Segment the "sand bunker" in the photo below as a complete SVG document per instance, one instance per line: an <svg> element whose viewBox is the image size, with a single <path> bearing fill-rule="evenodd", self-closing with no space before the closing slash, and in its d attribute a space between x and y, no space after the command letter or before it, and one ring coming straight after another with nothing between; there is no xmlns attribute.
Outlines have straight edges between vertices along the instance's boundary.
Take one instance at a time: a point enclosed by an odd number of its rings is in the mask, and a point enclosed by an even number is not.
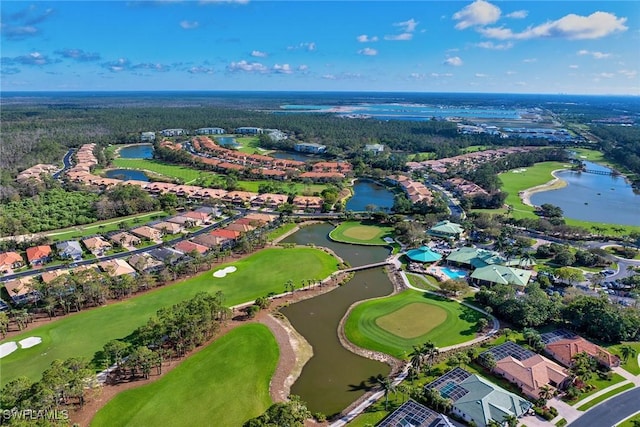
<svg viewBox="0 0 640 427"><path fill-rule="evenodd" d="M39 337L29 337L20 341L19 340L19 344L22 349L30 348L41 343L42 339Z"/></svg>
<svg viewBox="0 0 640 427"><path fill-rule="evenodd" d="M6 342L8 343L1 344L0 347L0 358L2 358L10 354L19 348L15 342Z"/></svg>
<svg viewBox="0 0 640 427"><path fill-rule="evenodd" d="M226 267L223 269L218 270L213 273L213 276L217 278L222 278L226 276L228 274L237 271L237 268L234 266L228 266L230 267Z"/></svg>

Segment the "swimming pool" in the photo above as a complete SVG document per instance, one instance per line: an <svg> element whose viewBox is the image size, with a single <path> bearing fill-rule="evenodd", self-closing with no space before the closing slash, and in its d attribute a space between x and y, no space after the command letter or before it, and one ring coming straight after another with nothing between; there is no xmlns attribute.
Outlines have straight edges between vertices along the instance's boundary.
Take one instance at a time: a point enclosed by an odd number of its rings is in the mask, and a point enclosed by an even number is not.
<svg viewBox="0 0 640 427"><path fill-rule="evenodd" d="M451 279L458 279L466 277L466 273L465 272L447 267L440 267L440 270Z"/></svg>

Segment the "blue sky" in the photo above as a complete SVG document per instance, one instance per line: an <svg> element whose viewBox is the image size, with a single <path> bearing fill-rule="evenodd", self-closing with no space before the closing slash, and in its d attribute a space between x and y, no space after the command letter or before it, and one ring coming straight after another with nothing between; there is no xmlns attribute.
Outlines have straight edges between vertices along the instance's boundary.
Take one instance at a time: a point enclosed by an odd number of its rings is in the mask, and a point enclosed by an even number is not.
<svg viewBox="0 0 640 427"><path fill-rule="evenodd" d="M213 90L390 91L606 94L640 95L640 2L632 1L397 1L305 1L213 0L192 1L167 0L161 1L85 1L49 2L1 1L1 89L5 91Z"/></svg>

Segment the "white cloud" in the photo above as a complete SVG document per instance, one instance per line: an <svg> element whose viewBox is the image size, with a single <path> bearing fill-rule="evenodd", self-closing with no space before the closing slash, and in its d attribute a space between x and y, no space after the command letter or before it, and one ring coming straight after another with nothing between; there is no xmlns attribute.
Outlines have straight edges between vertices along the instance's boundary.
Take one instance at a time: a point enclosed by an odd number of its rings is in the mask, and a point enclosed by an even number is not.
<svg viewBox="0 0 640 427"><path fill-rule="evenodd" d="M500 43L494 44L494 43L490 41L485 41L487 42L481 42L476 44L475 46L485 49L496 50L507 50L513 47L513 43L512 42Z"/></svg>
<svg viewBox="0 0 640 427"><path fill-rule="evenodd" d="M525 60L524 58L522 62L527 63L533 63L537 62L537 58L526 58Z"/></svg>
<svg viewBox="0 0 640 427"><path fill-rule="evenodd" d="M406 21L401 22L393 23L393 26L402 27L402 31L406 33L410 33L415 31L416 28L419 23L417 20L416 22L413 18Z"/></svg>
<svg viewBox="0 0 640 427"><path fill-rule="evenodd" d="M199 26L199 22L197 21L190 21L182 20L179 25L184 29L188 30L198 28Z"/></svg>
<svg viewBox="0 0 640 427"><path fill-rule="evenodd" d="M577 52L577 55L581 56L590 55L595 59L605 59L610 57L612 55L609 53L605 53L597 51L581 50Z"/></svg>
<svg viewBox="0 0 640 427"><path fill-rule="evenodd" d="M255 62L250 63L244 60L237 62L232 62L227 66L227 70L231 72L236 72L240 71L247 72L253 72L264 73L268 71L267 67L261 63Z"/></svg>
<svg viewBox="0 0 640 427"><path fill-rule="evenodd" d="M513 75L517 74L517 72L512 70L508 70L504 73L507 75Z"/></svg>
<svg viewBox="0 0 640 427"><path fill-rule="evenodd" d="M454 75L451 73L431 73L430 76L431 77L437 78L444 77L451 77Z"/></svg>
<svg viewBox="0 0 640 427"><path fill-rule="evenodd" d="M254 57L259 57L263 58L268 56L269 55L265 52L263 52L258 50L254 50L251 52L251 56Z"/></svg>
<svg viewBox="0 0 640 427"><path fill-rule="evenodd" d="M462 30L471 27L492 24L498 21L502 11L496 6L484 0L476 0L453 15L453 19L459 22L455 26L456 29Z"/></svg>
<svg viewBox="0 0 640 427"><path fill-rule="evenodd" d="M485 78L490 77L486 74L482 73L475 73L475 77L478 78Z"/></svg>
<svg viewBox="0 0 640 427"><path fill-rule="evenodd" d="M293 72L289 64L285 64L279 65L281 64L275 64L272 69L275 73L284 74L292 74Z"/></svg>
<svg viewBox="0 0 640 427"><path fill-rule="evenodd" d="M413 72L415 73L410 73L409 77L416 80L423 80L426 76L425 74L417 73Z"/></svg>
<svg viewBox="0 0 640 427"><path fill-rule="evenodd" d="M377 50L372 48L366 47L366 48L358 50L358 53L362 55L369 56L375 56L379 53L378 52Z"/></svg>
<svg viewBox="0 0 640 427"><path fill-rule="evenodd" d="M376 42L378 41L378 37L377 36L373 36L369 37L368 35L364 34L357 36L357 41L361 43Z"/></svg>
<svg viewBox="0 0 640 427"><path fill-rule="evenodd" d="M582 16L574 14L567 15L557 20L544 23L537 26L530 27L523 31L518 33L504 27L499 27L479 28L478 31L486 37L504 40L508 39L521 40L548 37L564 38L573 40L590 39L597 39L618 32L626 31L628 27L624 25L628 18L619 18L612 13L600 12L595 12L588 16Z"/></svg>
<svg viewBox="0 0 640 427"><path fill-rule="evenodd" d="M569 65L569 68L572 69L578 69L579 67L579 66L575 64L573 64Z"/></svg>
<svg viewBox="0 0 640 427"><path fill-rule="evenodd" d="M607 78L612 78L616 75L613 73L609 73L603 72L597 75L600 77Z"/></svg>
<svg viewBox="0 0 640 427"><path fill-rule="evenodd" d="M462 59L460 57L456 56L452 57L450 57L445 60L444 63L445 65L456 66L461 66L463 63Z"/></svg>
<svg viewBox="0 0 640 427"><path fill-rule="evenodd" d="M637 70L632 70L622 69L617 71L619 72L618 73L623 75L630 79L632 79L636 77L637 75Z"/></svg>
<svg viewBox="0 0 640 427"><path fill-rule="evenodd" d="M326 74L322 76L323 79L334 80L336 80L336 76L332 74Z"/></svg>
<svg viewBox="0 0 640 427"><path fill-rule="evenodd" d="M394 41L407 41L412 39L414 34L410 33L400 33L402 34L392 35L385 35L384 38L385 40Z"/></svg>
<svg viewBox="0 0 640 427"><path fill-rule="evenodd" d="M308 65L304 64L297 66L297 70L303 72L307 71L309 69Z"/></svg>
<svg viewBox="0 0 640 427"><path fill-rule="evenodd" d="M186 71L192 74L212 74L214 73L214 69L209 67L197 66L195 66L190 68Z"/></svg>
<svg viewBox="0 0 640 427"><path fill-rule="evenodd" d="M518 19L523 19L527 17L528 15L528 11L524 10L518 10L505 15L507 18Z"/></svg>
<svg viewBox="0 0 640 427"><path fill-rule="evenodd" d="M288 45L287 50L305 50L310 52L316 50L316 46L315 42L302 42L297 45L293 46L289 46Z"/></svg>

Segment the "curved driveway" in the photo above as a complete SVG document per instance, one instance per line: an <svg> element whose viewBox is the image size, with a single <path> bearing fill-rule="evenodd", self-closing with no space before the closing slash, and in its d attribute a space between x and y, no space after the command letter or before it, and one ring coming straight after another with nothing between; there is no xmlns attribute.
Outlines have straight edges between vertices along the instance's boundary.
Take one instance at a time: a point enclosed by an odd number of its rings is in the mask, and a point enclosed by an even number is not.
<svg viewBox="0 0 640 427"><path fill-rule="evenodd" d="M607 427L612 426L632 415L640 410L640 388L638 387L618 395L594 407L570 424L571 427Z"/></svg>

